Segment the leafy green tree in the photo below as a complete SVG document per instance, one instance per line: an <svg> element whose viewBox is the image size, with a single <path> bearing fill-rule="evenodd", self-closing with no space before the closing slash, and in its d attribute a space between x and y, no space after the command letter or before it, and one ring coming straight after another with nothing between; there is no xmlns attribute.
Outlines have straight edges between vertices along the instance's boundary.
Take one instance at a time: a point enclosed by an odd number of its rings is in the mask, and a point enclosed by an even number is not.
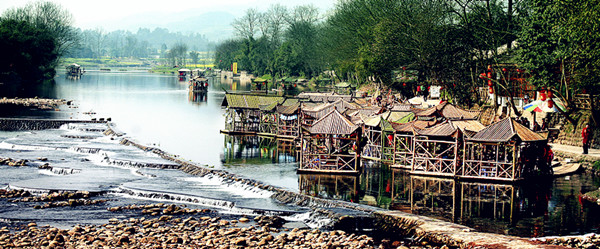
<svg viewBox="0 0 600 249"><path fill-rule="evenodd" d="M198 64L199 60L199 52L195 51L190 51L189 53L190 59L191 57L192 62L194 65L195 67Z"/></svg>
<svg viewBox="0 0 600 249"><path fill-rule="evenodd" d="M233 40L228 40L222 43L215 48L215 66L218 68L229 69L234 62L236 62L236 57L240 56L241 53L240 48L243 42L239 39L235 40L231 39Z"/></svg>
<svg viewBox="0 0 600 249"><path fill-rule="evenodd" d="M76 44L78 40L77 34L77 30L72 27L72 17L67 11L58 5L50 2L35 2L20 8L10 9L4 12L0 18L0 24L2 28L0 39L4 45L0 47L3 56L1 70L7 73L14 73L23 79L37 81L54 77L55 73L55 68L58 64L59 59L65 54L68 49Z"/></svg>
<svg viewBox="0 0 600 249"><path fill-rule="evenodd" d="M18 20L1 18L0 21L0 49L2 56L0 56L0 72L11 75L26 82L36 82L42 79L49 79L55 76L54 62L59 58L56 49L56 41L48 30L41 29L36 27L30 23Z"/></svg>

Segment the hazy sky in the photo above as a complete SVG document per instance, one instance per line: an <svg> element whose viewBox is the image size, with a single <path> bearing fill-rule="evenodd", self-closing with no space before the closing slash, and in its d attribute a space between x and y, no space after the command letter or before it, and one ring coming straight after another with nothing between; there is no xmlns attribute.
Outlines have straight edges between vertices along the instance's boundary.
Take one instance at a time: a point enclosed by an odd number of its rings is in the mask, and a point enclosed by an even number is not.
<svg viewBox="0 0 600 249"><path fill-rule="evenodd" d="M85 29L91 29L99 27L109 30L118 29L118 24L119 20L129 20L133 17L143 17L154 16L158 17L187 12L187 16L192 11L199 13L218 11L223 11L228 12L236 16L241 16L248 8L257 8L261 11L266 10L270 5L278 3L290 7L307 4L312 4L320 9L322 13L333 8L337 0L299 0L295 1L287 0L215 0L211 1L201 0L185 0L165 1L147 0L143 1L137 0L53 0L52 2L58 3L71 12L75 20L75 26ZM16 0L0 0L0 12L13 7L20 7L25 5L30 1Z"/></svg>

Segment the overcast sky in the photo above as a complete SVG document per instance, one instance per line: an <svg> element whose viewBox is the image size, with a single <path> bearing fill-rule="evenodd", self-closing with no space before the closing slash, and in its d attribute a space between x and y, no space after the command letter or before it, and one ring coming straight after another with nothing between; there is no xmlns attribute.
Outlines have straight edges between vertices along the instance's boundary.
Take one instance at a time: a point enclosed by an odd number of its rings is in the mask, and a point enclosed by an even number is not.
<svg viewBox="0 0 600 249"><path fill-rule="evenodd" d="M249 8L258 8L260 12L266 10L270 5L278 3L290 7L307 4L311 4L319 8L323 13L334 8L336 0L298 0L294 1L288 0L216 0L211 1L201 0L187 0L165 1L147 0L143 1L137 0L53 0L52 2L58 3L71 12L75 20L75 26L85 29L102 28L108 30L119 29L114 25L121 19L125 20L129 19L133 16L146 16L172 14L188 12L192 10L199 13L217 11L223 11L228 12L237 17L241 15ZM15 7L22 7L31 1L15 0L0 0L0 12L4 12L7 9Z"/></svg>

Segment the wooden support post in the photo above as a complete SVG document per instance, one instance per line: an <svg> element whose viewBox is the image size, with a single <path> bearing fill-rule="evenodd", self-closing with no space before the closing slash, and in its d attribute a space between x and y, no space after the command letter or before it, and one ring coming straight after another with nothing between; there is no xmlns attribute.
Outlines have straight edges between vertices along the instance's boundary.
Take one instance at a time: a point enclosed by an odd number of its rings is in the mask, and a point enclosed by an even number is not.
<svg viewBox="0 0 600 249"><path fill-rule="evenodd" d="M516 153L516 149L517 147L515 143L513 143L513 159L512 166L513 164L512 171L512 178L513 182L515 180L515 176L517 164Z"/></svg>

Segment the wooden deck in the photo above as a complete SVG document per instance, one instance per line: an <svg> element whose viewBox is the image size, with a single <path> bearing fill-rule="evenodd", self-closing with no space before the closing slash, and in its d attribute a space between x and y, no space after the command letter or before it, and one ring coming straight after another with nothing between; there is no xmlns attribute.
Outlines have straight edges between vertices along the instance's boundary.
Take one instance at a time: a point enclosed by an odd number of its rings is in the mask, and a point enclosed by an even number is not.
<svg viewBox="0 0 600 249"><path fill-rule="evenodd" d="M581 168L581 164L577 163L569 163L565 164L562 164L559 166L553 168L553 175L556 176L562 176L574 173L580 170Z"/></svg>
<svg viewBox="0 0 600 249"><path fill-rule="evenodd" d="M238 131L224 130L220 130L220 133L230 135L257 135L257 132Z"/></svg>

